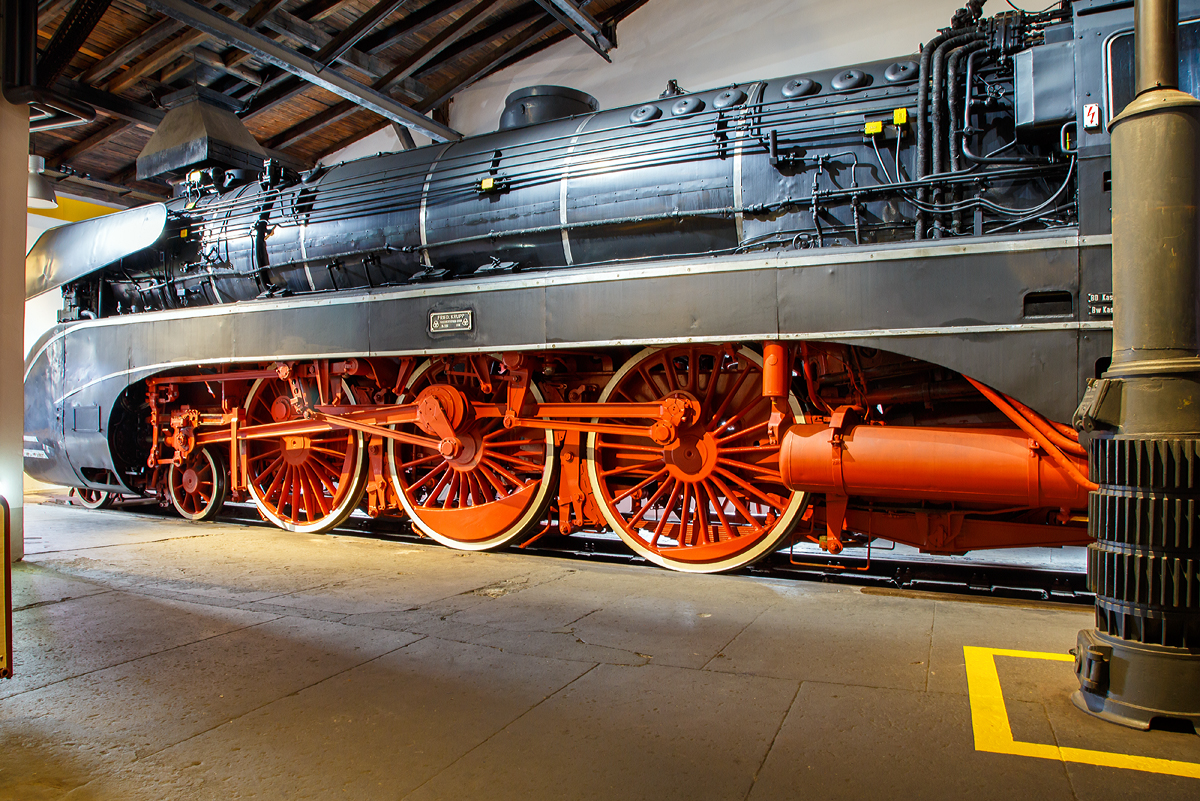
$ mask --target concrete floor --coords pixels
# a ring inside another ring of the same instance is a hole
[[[0,799],[503,799],[1064,798],[1200,798],[1200,780],[975,750],[963,645],[1064,653],[1092,619],[1087,608],[981,603],[742,577],[688,576],[646,567],[611,566],[512,554],[474,554],[344,536],[317,537],[231,524],[194,524],[121,511],[95,512],[46,504],[27,506],[27,560],[14,568],[15,679],[0,684]],[[1200,762],[1200,736],[1124,730],[1077,713],[1067,698],[1074,685],[1069,663],[998,656],[996,661],[1015,740]]]

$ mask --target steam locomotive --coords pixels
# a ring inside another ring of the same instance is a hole
[[[979,548],[1088,543],[1086,452],[1069,422],[1089,379],[1103,373],[1111,350],[1110,166],[1106,123],[1133,98],[1132,3],[1078,0],[1035,13],[1011,10],[985,18],[980,1],[968,4],[915,55],[690,93],[673,82],[656,101],[602,112],[588,95],[559,87],[534,87],[511,95],[498,132],[298,173],[209,145],[202,160],[180,164],[177,198],[46,232],[27,257],[27,292],[62,291],[64,318],[33,347],[25,369],[25,470],[37,479],[71,486],[96,505],[118,494],[153,495],[191,520],[212,519],[229,497],[252,500],[266,520],[291,531],[326,532],[360,507],[372,515],[406,515],[418,531],[454,548],[492,549],[545,533],[609,529],[652,563],[702,573],[737,568],[801,538],[834,552],[882,538],[949,555]],[[1184,0],[1180,33],[1183,89],[1195,92],[1200,3]]]

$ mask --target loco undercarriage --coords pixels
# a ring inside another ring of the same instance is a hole
[[[360,507],[372,515],[405,515],[419,531],[451,547],[481,550],[527,541],[547,532],[613,530],[633,551],[662,566],[701,573],[737,568],[801,538],[834,553],[881,538],[948,555],[981,548],[1086,544],[1086,464],[1072,430],[962,375],[921,361],[878,350],[831,343],[772,342],[585,351],[477,353],[422,357],[326,359],[220,366],[154,377],[130,386],[110,433],[114,455],[135,487],[196,520],[214,518],[227,498],[253,501],[265,519],[287,530],[326,532]]]

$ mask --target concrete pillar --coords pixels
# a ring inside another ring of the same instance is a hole
[[[23,405],[24,265],[27,213],[26,205],[29,139],[27,106],[14,106],[0,97],[0,494],[6,498],[12,511],[12,537],[11,558],[15,561],[23,558]]]

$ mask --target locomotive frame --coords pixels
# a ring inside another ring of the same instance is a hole
[[[1071,109],[1072,119],[1031,134],[1022,165],[947,173],[923,163],[924,79],[821,99],[866,98],[834,134],[812,104],[774,101],[793,111],[801,133],[763,124],[761,103],[801,81],[829,84],[850,73],[881,76],[900,60],[683,96],[712,107],[736,92],[741,108],[703,123],[712,163],[662,189],[671,164],[646,167],[658,194],[608,187],[608,217],[585,211],[597,201],[575,194],[587,150],[617,129],[642,137],[649,106],[594,114],[401,155],[348,165],[313,183],[263,180],[261,190],[203,188],[173,208],[154,247],[66,283],[72,309],[97,317],[64,322],[41,338],[26,365],[26,470],[38,478],[110,493],[154,494],[192,520],[213,517],[227,495],[253,500],[267,520],[296,531],[327,531],[365,501],[370,514],[405,513],[419,530],[455,548],[491,549],[543,532],[608,527],[648,560],[679,570],[712,571],[736,568],[803,536],[832,552],[883,537],[943,554],[979,548],[1086,543],[1086,469],[1075,433],[1064,425],[1111,352],[1111,260],[1106,208],[1107,136],[1084,124],[1083,102]],[[1109,42],[1133,23],[1122,3],[1076,2],[1070,18],[1049,17],[1035,47],[1072,42],[1075,97],[1104,96]],[[313,212],[321,179],[347,186],[375,169],[391,170],[407,201],[377,193],[355,201],[395,210],[387,226],[337,238],[337,215],[289,226],[270,216],[273,202]],[[889,470],[903,474],[958,437],[982,435],[996,448],[921,478],[932,486],[849,486],[847,467],[877,428],[931,436],[887,452]],[[546,130],[566,148],[554,180],[534,184],[523,201],[512,152],[530,130]],[[1055,214],[1021,220],[1007,233],[986,232],[981,178]],[[805,472],[784,455],[783,442],[819,430],[829,437],[833,484],[785,479]],[[949,66],[967,70],[966,109],[972,103],[970,52],[986,50],[977,14],[927,47],[979,45]],[[219,235],[225,266],[175,269],[205,226]],[[954,78],[932,103],[950,99],[949,148],[934,135],[933,165],[964,158],[953,109],[962,101]],[[1002,451],[1026,489],[1005,495],[975,469]],[[913,180],[900,204],[877,136]],[[833,136],[829,148],[857,138],[852,155],[809,152],[815,136]],[[629,243],[646,230],[668,244],[653,258]],[[1005,15],[987,21],[989,41],[1003,40],[1019,22]],[[441,179],[435,169],[453,146],[484,162],[457,161]],[[716,255],[689,255],[696,221]],[[438,180],[472,184],[439,207]],[[389,231],[419,230],[417,243],[388,244]],[[523,209],[508,232],[492,226]]]

